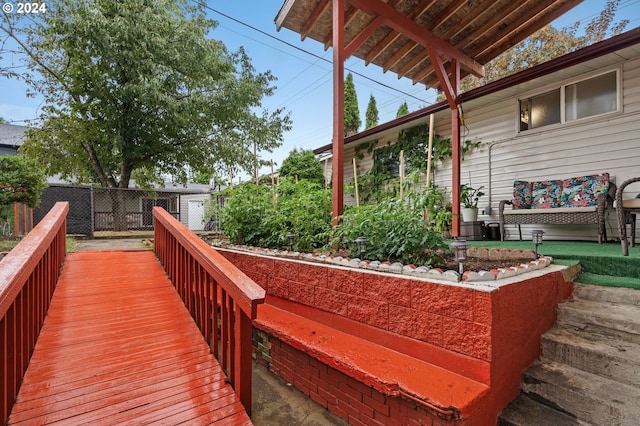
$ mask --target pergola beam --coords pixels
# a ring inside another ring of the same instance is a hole
[[[385,18],[384,24],[397,31],[423,46],[432,46],[439,54],[456,61],[463,67],[479,77],[484,77],[484,67],[480,64],[454,47],[437,37],[432,33],[387,4],[379,0],[348,0],[352,5],[365,12],[373,16],[381,16]]]

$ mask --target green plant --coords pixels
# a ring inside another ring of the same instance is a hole
[[[296,236],[293,248],[300,251],[311,251],[325,243],[322,237],[331,226],[330,192],[323,189],[319,184],[303,179],[296,182],[291,178],[282,178],[279,185],[274,188],[264,185],[256,185],[251,182],[226,191],[228,198],[224,207],[209,214],[220,214],[223,233],[233,242],[262,247],[281,248],[288,246],[287,234],[293,232]]]
[[[462,184],[460,187],[460,200],[463,204],[465,208],[477,208],[480,197],[485,195],[483,191],[484,185],[477,188],[470,187],[470,185]]]
[[[330,251],[349,251],[352,256],[357,256],[357,248],[353,240],[360,236],[365,236],[368,240],[365,258],[370,260],[391,261],[398,261],[408,264],[416,264],[429,266],[442,260],[441,254],[446,247],[441,234],[424,221],[424,206],[420,201],[420,197],[411,196],[404,200],[396,199],[388,199],[375,204],[356,207],[347,207],[341,219],[341,224],[329,231],[329,242],[325,248]]]
[[[445,190],[440,188],[435,184],[431,184],[430,186],[426,187],[423,193],[424,200],[422,203],[424,204],[426,211],[425,216],[428,226],[433,226],[439,233],[444,233],[449,231],[452,223],[452,211],[450,203],[447,203]]]

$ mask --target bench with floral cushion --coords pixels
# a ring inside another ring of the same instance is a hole
[[[519,236],[522,241],[521,224],[595,224],[598,228],[598,242],[603,243],[606,239],[605,214],[607,206],[611,205],[617,188],[611,181],[608,173],[582,176],[558,180],[527,181],[519,180],[514,181],[513,190],[513,199],[499,201],[499,215],[501,239],[505,239],[505,224],[518,224]],[[505,209],[505,205],[511,205],[512,209]]]

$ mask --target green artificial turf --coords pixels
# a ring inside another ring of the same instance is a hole
[[[600,244],[596,242],[576,241],[544,241],[539,248],[539,253],[553,257],[554,263],[568,266],[580,262],[582,269],[582,274],[576,279],[580,282],[588,284],[607,285],[621,287],[640,288],[640,246],[629,247],[629,256],[623,256],[620,243],[611,243]],[[470,245],[480,247],[493,247],[501,249],[534,249],[533,243],[529,240],[521,241],[478,241],[470,242]]]

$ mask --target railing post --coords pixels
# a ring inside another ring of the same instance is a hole
[[[236,344],[235,357],[236,359],[235,366],[241,366],[236,373],[234,388],[246,410],[248,415],[251,416],[252,392],[251,386],[252,380],[252,370],[251,366],[252,362],[252,321],[244,312],[238,311],[236,317],[235,338]]]

